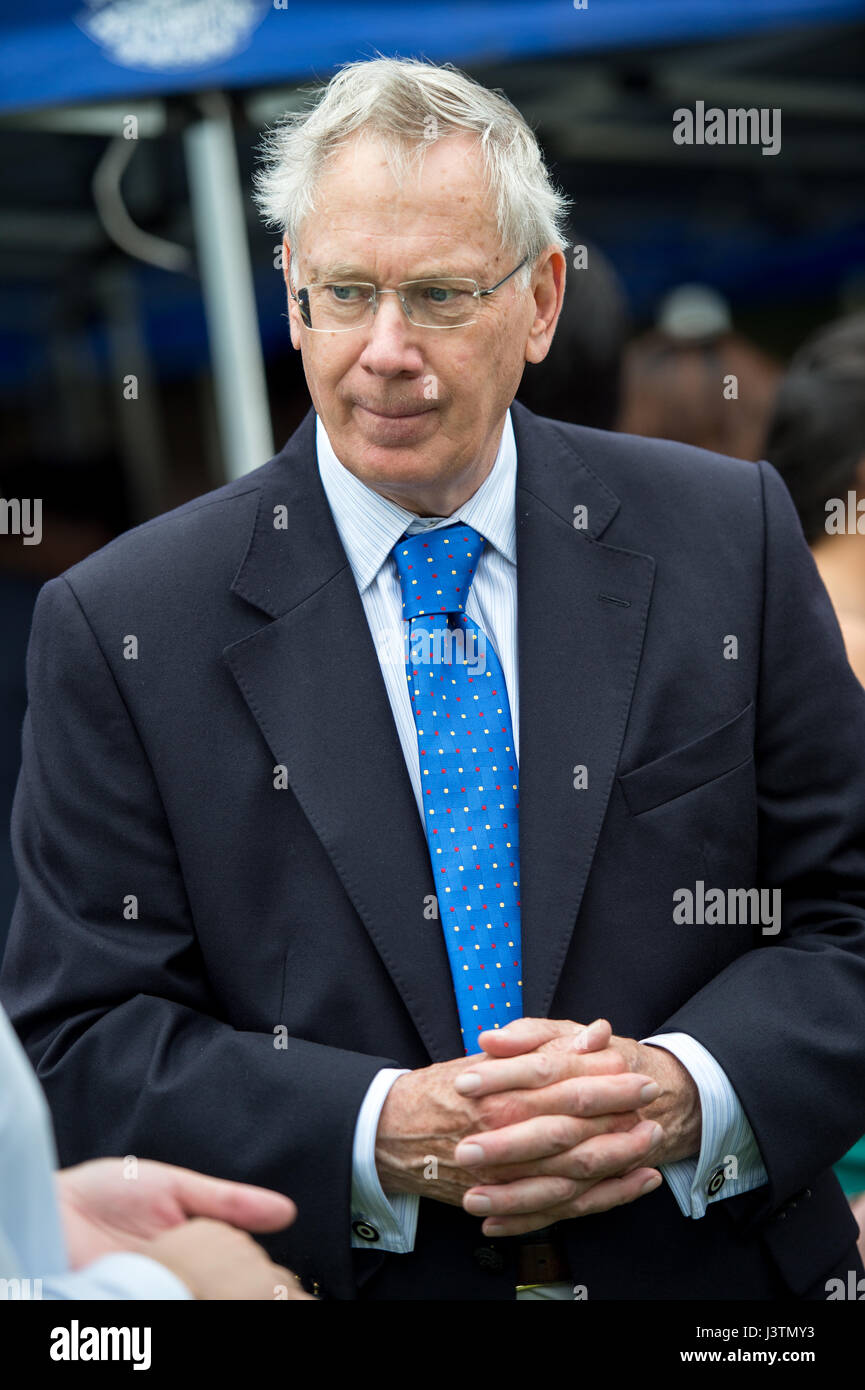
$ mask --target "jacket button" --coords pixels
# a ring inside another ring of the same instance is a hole
[[[708,1196],[711,1197],[717,1194],[725,1183],[725,1171],[723,1165],[714,1171],[709,1180],[706,1190]]]
[[[504,1265],[504,1257],[501,1251],[492,1246],[486,1246],[477,1248],[473,1253],[473,1258],[478,1267],[486,1272],[493,1273],[501,1272]]]
[[[372,1242],[377,1242],[380,1238],[380,1234],[376,1228],[368,1222],[359,1220],[352,1223],[352,1229],[355,1235],[364,1240]]]

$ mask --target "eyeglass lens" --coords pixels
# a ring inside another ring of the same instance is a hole
[[[474,318],[476,313],[476,285],[474,281],[453,278],[409,282],[401,285],[397,289],[412,323],[423,326],[458,326]],[[308,286],[308,303],[311,327],[335,330],[357,326],[372,319],[375,296],[389,291],[379,291],[370,283],[334,283]]]

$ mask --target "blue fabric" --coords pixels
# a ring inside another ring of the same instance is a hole
[[[403,596],[403,615],[409,622],[406,670],[418,737],[426,833],[466,1054],[478,1051],[476,1036],[487,1028],[501,1027],[522,1015],[518,810],[519,802],[518,771],[507,690],[499,660],[487,635],[464,613],[465,602],[485,540],[471,527],[462,523],[403,538],[394,549]]]
[[[436,62],[482,63],[559,53],[604,51],[629,46],[701,41],[798,24],[823,24],[858,18],[862,0],[731,0],[609,0],[577,10],[565,0],[436,0],[419,7],[398,0],[333,0],[326,6],[295,0],[273,3],[263,0],[174,0],[169,7],[146,0],[32,0],[26,5],[0,0],[0,109],[19,109],[60,103],[202,89],[253,86],[327,73],[340,63],[370,56],[371,46],[389,56],[423,55]]]

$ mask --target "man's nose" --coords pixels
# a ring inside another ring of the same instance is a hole
[[[361,358],[361,363],[376,372],[388,375],[407,370],[419,370],[422,365],[422,355],[418,342],[419,329],[407,317],[398,294],[393,291],[379,291],[376,310],[367,332],[367,340]]]

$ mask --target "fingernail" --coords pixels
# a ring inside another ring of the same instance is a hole
[[[641,1090],[639,1094],[642,1101],[649,1101],[653,1100],[660,1094],[661,1088],[656,1082],[646,1083]]]
[[[662,1183],[662,1177],[659,1175],[655,1175],[645,1183],[641,1190],[640,1195],[646,1195],[657,1188]]]
[[[454,1084],[456,1089],[463,1094],[468,1094],[478,1089],[482,1083],[482,1078],[478,1073],[461,1073],[455,1080]]]
[[[505,1229],[503,1223],[496,1221],[489,1221],[484,1224],[483,1231],[484,1235],[493,1236],[503,1233]]]
[[[491,1209],[491,1199],[483,1194],[469,1194],[464,1199],[464,1207],[472,1214],[485,1216]]]
[[[475,1166],[484,1161],[485,1155],[483,1148],[475,1143],[460,1143],[455,1150],[455,1157],[458,1163],[464,1166],[470,1167]]]
[[[573,1043],[573,1049],[580,1051],[585,1050],[588,1044],[589,1036],[588,1029],[583,1028],[577,1035]]]
[[[655,1147],[661,1140],[663,1138],[664,1132],[661,1126],[656,1123],[653,1128],[650,1139],[650,1148]]]

